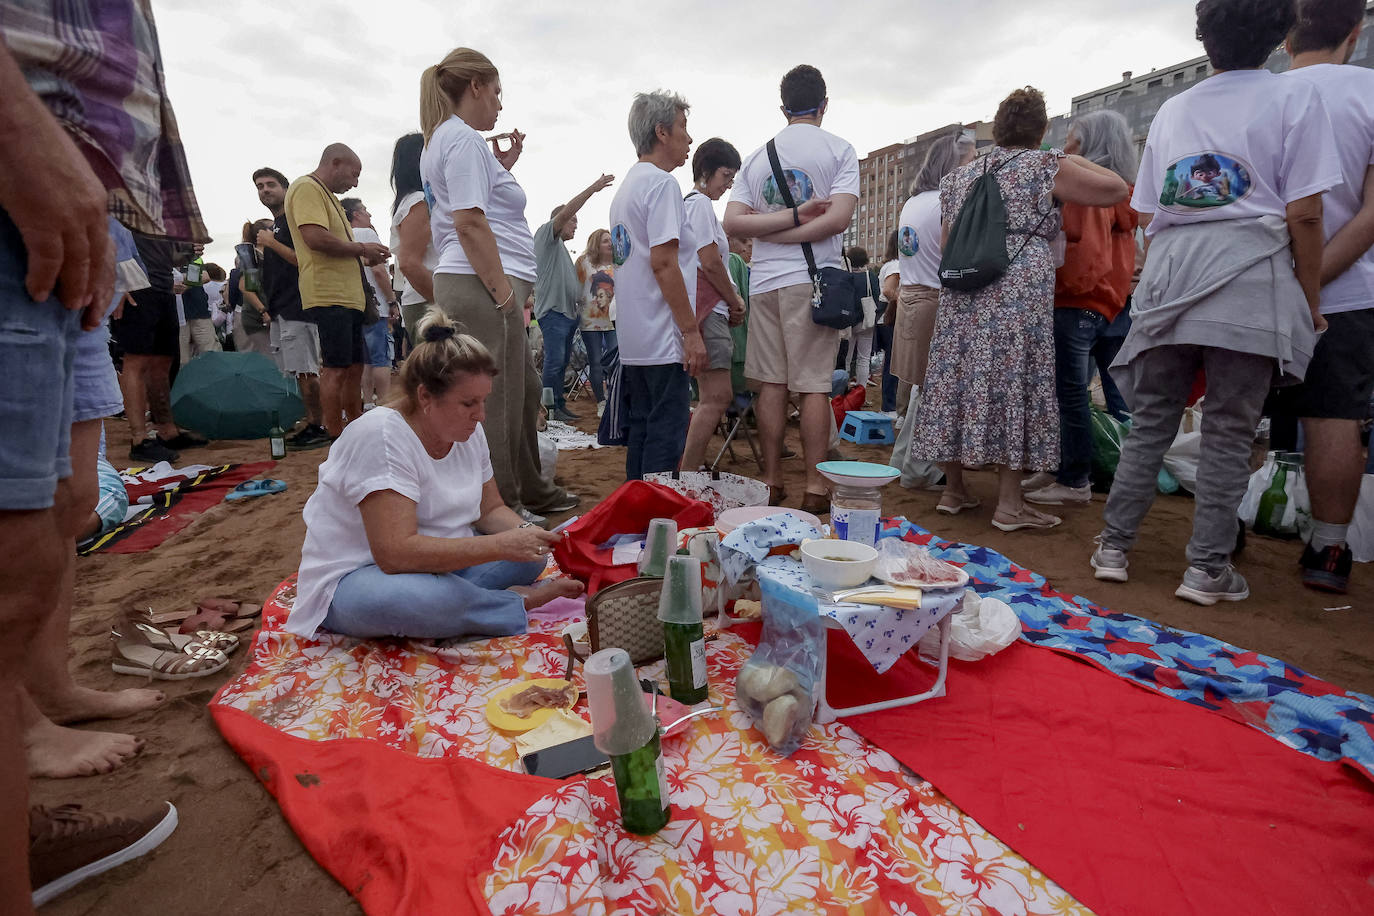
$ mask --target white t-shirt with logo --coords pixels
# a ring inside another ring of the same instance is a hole
[[[728,277],[729,263],[729,249],[728,240],[722,224],[716,215],[710,197],[695,191],[688,194],[684,202],[688,220],[694,237],[698,240],[698,257],[701,249],[710,241],[714,241]],[[717,314],[728,316],[729,310],[723,299],[713,307],[712,311]]]
[[[691,229],[680,187],[671,174],[648,162],[639,161],[626,173],[611,204],[609,214],[615,270],[616,329],[621,363],[627,365],[664,365],[683,361],[682,338],[650,265],[650,248],[677,239],[678,261],[690,302],[695,307],[696,272],[698,265],[698,244]]]
[[[1335,187],[1343,181],[1332,126],[1316,89],[1305,81],[1280,78],[1266,69],[1221,72],[1165,102],[1151,124],[1131,205],[1142,214],[1154,214],[1146,233],[1151,237],[1169,226],[1271,215],[1283,218],[1287,204]]]
[[[393,282],[393,289],[399,292],[401,305],[419,304],[427,301],[410,283],[399,268],[399,257],[401,249],[400,226],[416,205],[426,201],[422,191],[412,192],[401,199],[393,213],[390,231],[390,250],[398,260]],[[424,270],[432,275],[439,260],[432,238],[427,244],[422,261]]]
[[[432,459],[403,415],[390,407],[378,407],[349,424],[318,471],[318,485],[302,512],[307,528],[299,571],[296,601],[284,628],[306,638],[313,635],[326,616],[339,581],[349,573],[375,562],[367,537],[359,505],[369,494],[389,489],[415,502],[418,535],[453,539],[475,535],[474,523],[480,518],[483,485],[493,476],[484,430],[480,424],[466,441],[455,444],[442,459]]]
[[[453,219],[453,211],[477,208],[483,212],[494,236],[505,274],[533,282],[536,276],[533,236],[525,217],[526,194],[513,176],[496,159],[494,153],[480,134],[455,115],[440,125],[432,135],[421,156],[421,173],[424,184],[424,196],[430,210],[431,236],[439,258],[434,272],[461,275],[476,275],[459,239]]]
[[[797,206],[813,198],[830,198],[837,194],[850,194],[857,198],[860,190],[858,159],[853,145],[813,124],[788,124],[774,139],[781,167]],[[755,241],[751,266],[751,295],[811,282],[801,245],[768,243],[760,239]],[[739,202],[761,214],[786,208],[777,189],[765,145],[754,152],[745,160],[736,178],[730,202]],[[811,244],[817,267],[842,267],[842,232]]]
[[[898,242],[901,285],[921,285],[938,289],[941,285],[938,274],[941,255],[941,225],[940,192],[936,189],[918,194],[908,199],[901,210],[898,232]]]
[[[390,317],[390,304],[377,285],[372,267],[364,267],[363,274],[366,281],[376,298],[378,303],[379,317],[384,318]],[[360,242],[374,242],[378,244],[382,244],[378,233],[373,229],[365,227],[351,227],[354,240]]]
[[[1366,172],[1374,162],[1374,71],[1361,66],[1320,64],[1289,71],[1285,76],[1315,86],[1332,120],[1344,183],[1329,190],[1323,198],[1324,229],[1327,241],[1352,219],[1361,207],[1361,196]],[[1321,289],[1321,312],[1327,314],[1374,308],[1374,249],[1370,249],[1347,270]]]

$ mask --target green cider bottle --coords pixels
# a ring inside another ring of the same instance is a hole
[[[1288,496],[1286,490],[1289,462],[1288,457],[1276,452],[1275,468],[1268,487],[1261,496],[1258,507],[1253,528],[1257,534],[1280,537],[1283,519],[1288,505]]]
[[[286,455],[285,432],[280,426],[278,411],[272,411],[272,425],[268,432],[271,459],[276,460],[284,459]]]
[[[694,705],[707,699],[709,688],[706,663],[706,653],[702,610],[701,561],[690,556],[674,555],[668,558],[659,604],[658,617],[662,624],[664,636],[665,664],[670,696],[681,704]]]
[[[666,825],[670,816],[669,797],[659,734],[656,730],[648,743],[630,753],[611,756],[612,771],[620,806],[623,827],[627,832],[639,835],[652,835]]]
[[[609,757],[624,829],[632,834],[649,835],[661,829],[670,819],[670,798],[660,740],[658,721],[650,710],[628,654],[623,648],[609,648],[593,653],[583,665],[595,747]]]

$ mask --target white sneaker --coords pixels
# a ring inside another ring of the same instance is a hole
[[[1185,572],[1182,582],[1175,593],[1177,597],[1205,606],[1215,605],[1218,601],[1239,601],[1248,598],[1250,593],[1245,579],[1234,568],[1229,566],[1215,577],[1200,568],[1190,566]]]
[[[597,417],[600,418],[603,416],[605,408],[605,400],[597,402],[596,413]]]
[[[1099,545],[1090,559],[1090,564],[1095,571],[1095,578],[1106,581],[1123,582],[1128,581],[1128,561],[1126,552],[1119,549]]]
[[[1037,472],[1029,477],[1024,479],[1021,483],[1022,490],[1026,492],[1042,489],[1057,482],[1054,474],[1046,472]]]
[[[1091,486],[1069,487],[1056,482],[1044,487],[1026,492],[1024,496],[1025,500],[1036,504],[1057,506],[1086,504],[1091,502]]]

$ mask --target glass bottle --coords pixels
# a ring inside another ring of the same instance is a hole
[[[669,694],[675,700],[686,705],[693,705],[706,700],[709,690],[706,665],[706,651],[702,612],[701,561],[693,557],[676,555],[669,558],[659,603],[658,618],[663,624],[666,674],[669,682]]]
[[[836,483],[833,487],[831,498],[830,523],[836,538],[874,546],[878,537],[881,513],[881,497],[877,487],[867,487]]]
[[[1285,452],[1275,452],[1274,457],[1274,468],[1269,485],[1260,498],[1253,530],[1258,534],[1280,537],[1283,519],[1288,505],[1288,496],[1286,490],[1288,471],[1291,466],[1291,460]]]
[[[276,461],[286,457],[285,431],[280,427],[278,411],[272,411],[272,425],[268,432],[271,458]]]
[[[187,265],[185,276],[185,283],[189,286],[202,286],[204,278],[203,275],[204,270],[203,263],[203,259],[198,257]]]
[[[668,822],[670,814],[669,795],[659,737],[659,724],[649,710],[627,651],[613,648],[594,653],[585,662],[584,671],[595,746],[610,757],[623,826],[627,832],[642,835],[654,834]]]

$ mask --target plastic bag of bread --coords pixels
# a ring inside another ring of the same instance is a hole
[[[797,749],[814,720],[817,683],[825,649],[825,636],[816,597],[777,583],[765,577],[761,581],[763,612],[763,627],[759,644],[753,656],[741,667],[736,683],[736,701],[775,751],[787,757]]]

